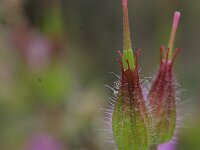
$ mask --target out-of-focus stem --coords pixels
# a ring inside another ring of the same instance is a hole
[[[153,145],[148,149],[151,150],[157,150],[157,145]]]

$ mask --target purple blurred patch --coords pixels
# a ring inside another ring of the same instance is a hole
[[[60,142],[59,142],[52,136],[45,134],[39,134],[41,135],[37,135],[30,138],[27,143],[26,146],[25,150],[64,150],[63,147]]]
[[[170,141],[167,143],[161,144],[158,146],[158,150],[176,150],[176,147],[177,143],[176,142],[171,140],[172,141]]]

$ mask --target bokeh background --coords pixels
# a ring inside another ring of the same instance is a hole
[[[116,51],[122,49],[122,21],[121,0],[0,0],[0,150],[105,150],[114,149],[109,135],[104,130],[105,126],[102,120],[105,116],[102,108],[108,104],[108,97],[112,95],[112,91],[104,85],[111,85],[118,79],[112,72],[119,74],[119,66],[116,60],[117,56]],[[178,9],[182,14],[180,25],[177,33],[176,46],[182,49],[181,53],[176,61],[175,70],[177,76],[178,82],[181,86],[180,91],[182,91],[180,103],[184,103],[179,107],[182,109],[181,118],[185,118],[182,124],[183,128],[178,137],[177,150],[200,150],[200,144],[200,41],[200,0],[183,1],[173,0],[129,0],[129,12],[132,41],[134,49],[141,48],[142,51],[139,62],[141,69],[141,74],[142,78],[152,76],[158,66],[159,58],[159,46],[162,44],[167,45],[171,26],[173,12]]]

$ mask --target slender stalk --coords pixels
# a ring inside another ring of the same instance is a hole
[[[126,50],[130,49],[132,48],[131,44],[131,40],[130,31],[129,24],[128,11],[127,2],[128,4],[127,0],[122,0],[123,14],[123,26],[124,34],[123,32],[124,36],[124,42],[123,49]]]
[[[176,11],[174,14],[173,22],[170,36],[168,45],[169,51],[169,59],[173,58],[172,57],[172,56],[174,45],[175,38],[177,29],[179,23],[180,15],[181,15],[180,12]]]
[[[132,48],[130,32],[129,23],[128,12],[128,8],[127,6],[128,0],[122,0],[123,17],[123,37],[124,35],[123,40],[124,38],[123,43],[123,65],[125,69],[128,69],[128,66],[130,66],[130,69],[134,69],[135,65],[134,62],[134,58]]]

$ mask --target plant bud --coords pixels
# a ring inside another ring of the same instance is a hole
[[[152,85],[148,95],[148,99],[150,106],[151,110],[150,114],[151,122],[152,142],[156,145],[169,141],[173,137],[176,124],[177,113],[176,112],[176,83],[173,75],[172,68],[173,63],[176,57],[180,50],[176,48],[174,52],[173,53],[173,48],[175,37],[176,32],[180,16],[180,12],[176,12],[174,13],[174,17],[170,38],[168,47],[167,51],[163,46],[160,49],[160,66]]]
[[[121,66],[121,71],[120,84],[116,99],[112,117],[112,125],[113,137],[117,146],[118,150],[128,150],[132,149],[137,150],[146,150],[148,141],[148,137],[147,132],[148,128],[146,107],[143,96],[142,91],[140,84],[138,69],[137,63],[139,52],[138,50],[134,56],[131,45],[128,17],[127,0],[122,0],[123,12],[123,16],[124,38],[124,45],[123,56],[119,51],[120,58],[119,62]]]

